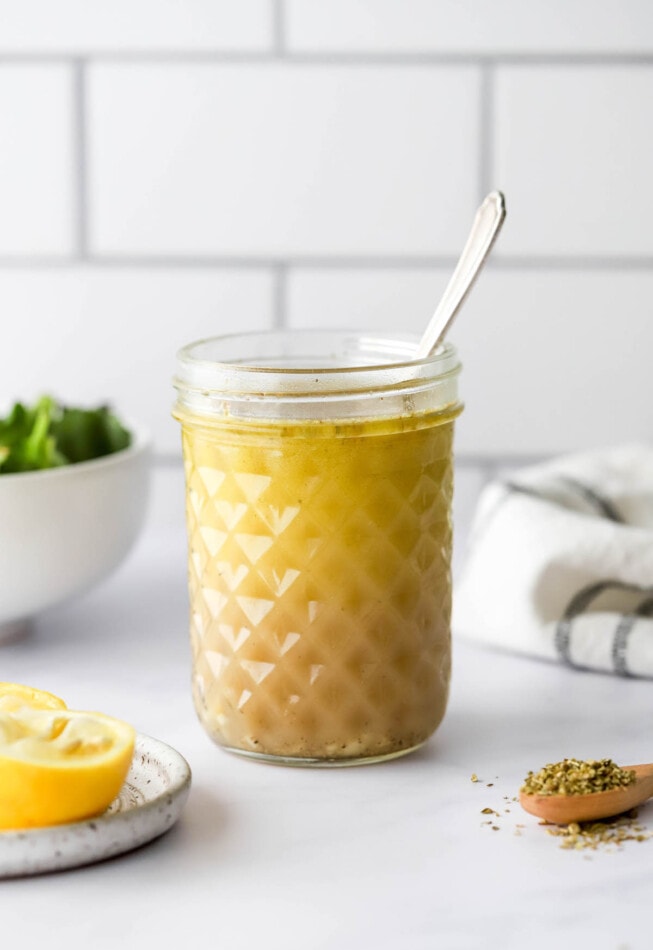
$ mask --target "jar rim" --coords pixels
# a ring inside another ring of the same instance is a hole
[[[421,359],[414,358],[420,338],[413,334],[382,335],[372,331],[303,329],[297,330],[280,329],[234,333],[199,339],[184,346],[177,352],[177,374],[173,383],[179,389],[212,391],[216,385],[231,392],[260,391],[264,376],[266,392],[277,394],[302,391],[302,381],[312,377],[331,382],[335,390],[357,389],[356,380],[366,389],[377,376],[379,383],[399,376],[414,381],[438,378],[461,369],[455,348],[449,341],[440,345],[434,353]],[[310,355],[320,346],[328,355]],[[275,387],[275,376],[284,383]],[[259,349],[259,356],[248,355]]]
[[[230,334],[199,340],[182,348],[177,355],[177,374],[173,381],[178,394],[177,411],[207,417],[309,419],[346,419],[385,415],[410,415],[416,412],[458,411],[457,380],[460,366],[454,346],[445,342],[432,356],[415,360],[419,338],[409,334],[385,336],[364,331],[340,330],[279,330]]]

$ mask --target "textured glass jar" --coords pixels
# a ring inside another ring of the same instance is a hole
[[[412,362],[418,340],[408,337],[388,339],[339,331],[281,331],[220,337],[191,344],[178,353],[176,418],[181,422],[186,478],[194,702],[201,722],[216,743],[241,754],[294,765],[345,765],[391,758],[419,747],[435,730],[445,713],[450,678],[451,522],[453,420],[461,410],[457,395],[458,360],[449,343],[433,357]]]

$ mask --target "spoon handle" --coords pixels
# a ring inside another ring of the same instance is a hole
[[[467,241],[453,274],[421,340],[414,359],[427,358],[440,343],[472,286],[490,251],[506,216],[505,197],[500,191],[494,191],[487,195],[477,212]]]

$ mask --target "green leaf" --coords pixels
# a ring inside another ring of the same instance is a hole
[[[62,406],[49,396],[42,396],[32,408],[17,402],[5,418],[0,418],[0,474],[5,473],[40,470],[98,458],[126,448],[131,444],[131,435],[107,406],[91,409]]]

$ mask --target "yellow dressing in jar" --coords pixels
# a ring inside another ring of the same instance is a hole
[[[183,385],[175,414],[182,424],[186,482],[194,701],[202,724],[215,741],[233,751],[292,764],[345,764],[389,758],[417,748],[433,733],[445,714],[450,679],[451,523],[453,421],[460,408],[449,387],[434,393],[433,372],[426,383],[409,381],[424,391],[406,393],[403,380],[374,391],[366,367],[352,380],[318,369],[313,379],[329,376],[317,406],[306,377],[299,380],[298,395],[253,391],[229,401],[229,377],[223,391],[198,388],[185,400]],[[446,368],[453,379],[459,365],[450,359]],[[344,414],[335,422],[328,411]],[[281,402],[276,418],[271,407]]]

